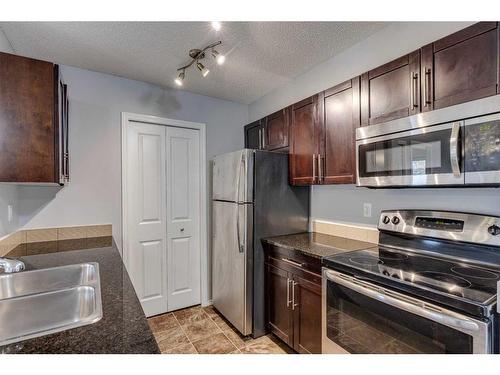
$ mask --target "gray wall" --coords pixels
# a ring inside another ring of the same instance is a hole
[[[352,47],[295,79],[289,84],[264,96],[249,106],[249,120],[255,120],[296,101],[321,91],[418,48],[441,37],[468,26],[470,22],[412,22],[410,23],[396,23],[385,28]],[[403,208],[419,208],[466,211],[491,214],[500,216],[500,189],[398,189],[372,190],[365,188],[358,188],[352,185],[332,186],[313,187],[311,197],[311,217],[326,220],[372,225],[376,224],[380,209]],[[363,216],[363,203],[372,203],[372,216],[368,218]]]
[[[318,219],[351,223],[371,225],[376,225],[380,211],[384,209],[428,209],[469,212],[495,215],[500,217],[500,189],[490,188],[454,188],[432,189],[423,188],[419,189],[371,189],[349,185],[341,185],[337,186],[316,186],[312,188],[311,216]],[[372,217],[363,217],[363,203],[372,203]]]
[[[190,93],[185,91],[164,89],[149,84],[85,70],[64,66],[61,71],[70,91],[70,134],[69,138],[71,175],[71,182],[63,188],[55,187],[23,186],[18,187],[18,206],[19,226],[31,228],[109,223],[113,223],[113,235],[121,248],[121,111],[130,112],[205,123],[207,127],[207,161],[216,154],[237,149],[243,147],[243,133],[242,126],[248,121],[248,106]]]

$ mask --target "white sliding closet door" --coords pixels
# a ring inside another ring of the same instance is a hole
[[[127,129],[125,183],[124,209],[126,213],[126,261],[129,274],[146,315],[150,316],[200,303],[200,207],[200,138],[198,130],[143,123],[130,121]]]

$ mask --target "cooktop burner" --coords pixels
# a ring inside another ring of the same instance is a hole
[[[366,274],[373,274],[388,279],[392,282],[403,283],[409,287],[436,292],[456,299],[457,297],[474,303],[485,304],[490,301],[496,296],[496,284],[500,277],[500,269],[496,271],[465,263],[442,257],[425,255],[421,253],[390,248],[381,245],[373,248],[334,255],[324,260],[325,266],[336,269],[335,265],[341,265],[343,269],[351,269],[360,271]]]
[[[500,274],[498,274],[489,270],[472,267],[467,267],[455,266],[451,268],[452,272],[459,275],[476,279],[497,280],[500,278]]]
[[[384,263],[383,261],[375,257],[369,256],[358,256],[350,258],[349,257],[349,261],[355,264],[366,266],[376,266]]]

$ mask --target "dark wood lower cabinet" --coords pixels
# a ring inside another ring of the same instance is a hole
[[[294,327],[293,332],[294,341],[293,345],[294,349],[300,353],[321,353],[321,285],[314,282],[298,276],[294,276],[292,293],[294,293],[295,304],[293,308],[293,317]]]
[[[268,264],[266,267],[267,268],[266,277],[268,297],[267,309],[268,323],[271,331],[288,345],[293,346],[293,325],[292,316],[289,311],[290,299],[290,285],[291,281],[288,272]]]
[[[320,266],[313,262],[311,264],[303,259],[295,259],[287,255],[280,254],[280,249],[274,246],[266,245],[266,310],[268,330],[274,334],[299,353],[310,353],[317,354],[321,353],[321,277],[317,270]],[[308,267],[315,268],[313,273]]]

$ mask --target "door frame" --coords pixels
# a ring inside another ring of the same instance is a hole
[[[127,240],[127,198],[127,165],[126,161],[128,126],[129,122],[139,122],[162,126],[168,126],[198,130],[200,133],[200,208],[201,213],[200,222],[200,278],[201,302],[202,306],[206,306],[210,305],[209,292],[209,274],[208,251],[208,208],[207,204],[208,200],[207,179],[206,132],[206,123],[191,122],[148,115],[125,112],[121,112],[121,161],[122,171],[121,175],[122,199],[122,256],[124,264],[128,269],[128,258],[129,252]]]

